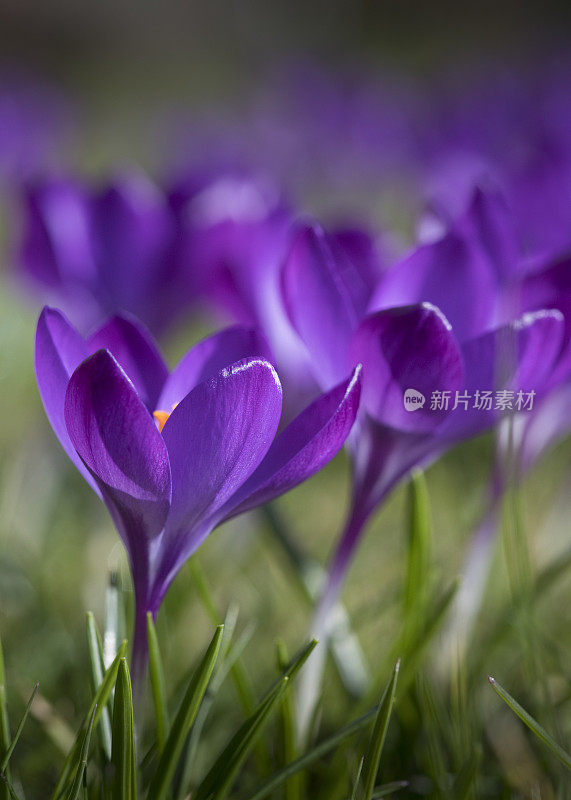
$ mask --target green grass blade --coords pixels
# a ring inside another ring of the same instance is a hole
[[[224,627],[220,624],[216,629],[215,633],[202,661],[194,673],[174,721],[150,787],[148,798],[152,800],[163,800],[168,794],[186,740],[199,709],[210,680],[219,653]]]
[[[260,735],[265,723],[274,709],[282,699],[284,693],[288,687],[290,680],[287,676],[282,678],[278,684],[258,707],[252,716],[245,721],[235,734],[214,764],[204,780],[200,785],[193,796],[193,800],[224,800],[242,764]]]
[[[2,644],[0,640],[0,758],[4,758],[10,745],[10,732],[7,702],[7,694],[5,670]],[[10,796],[9,775],[9,771],[6,774],[6,781],[0,784],[0,800],[9,800]]]
[[[92,675],[92,686],[94,694],[97,691],[103,680],[104,671],[103,658],[103,649],[100,634],[96,624],[94,616],[92,612],[88,612],[86,617],[87,639]],[[101,746],[107,760],[111,760],[111,742],[112,738],[111,729],[111,720],[108,708],[106,707],[102,709],[98,731]]]
[[[115,684],[121,659],[125,657],[128,642],[124,641],[121,645],[116,657],[105,674],[103,680],[92,701],[78,733],[74,744],[65,760],[63,768],[53,793],[52,800],[56,800],[61,797],[70,779],[70,775],[75,771],[80,755],[84,732],[88,726],[95,707],[93,727],[97,726],[102,710],[110,697]]]
[[[245,721],[232,738],[199,787],[193,800],[222,800],[230,788],[243,762],[252,748],[258,740],[264,724],[274,709],[281,700],[291,681],[302,667],[317,644],[317,640],[311,640],[289,663],[284,670],[280,678],[269,691],[251,716]]]
[[[285,766],[295,760],[297,755],[296,736],[295,706],[292,694],[288,692],[285,696],[279,710],[280,733],[279,740],[279,763]],[[300,800],[301,794],[300,777],[299,772],[284,784],[284,800]],[[277,643],[277,654],[278,666],[281,671],[285,670],[289,661],[285,644],[282,640]]]
[[[0,773],[5,774],[10,758],[19,739],[30,711],[31,706],[39,687],[39,683],[36,683],[32,693],[28,701],[26,708],[18,726],[15,734],[8,748],[0,765]]]
[[[390,795],[396,791],[408,787],[408,781],[395,781],[379,787],[376,789],[371,798],[371,800],[381,800],[379,799]]]
[[[364,788],[361,797],[365,800],[370,800],[373,796],[376,778],[394,701],[400,666],[400,659],[395,664],[391,678],[382,697],[372,733],[368,749],[364,760],[362,778]]]
[[[112,728],[112,756],[111,760],[114,770],[113,788],[112,795],[113,800],[136,800],[136,776],[133,708],[131,682],[126,658],[121,658],[119,665],[115,689],[114,710]]]
[[[520,719],[549,749],[567,769],[571,771],[571,757],[553,738],[506,690],[499,684],[495,680],[491,675],[488,680],[496,692],[500,697]]]
[[[430,595],[430,577],[432,573],[430,567],[432,547],[432,534],[428,491],[423,474],[419,472],[413,475],[409,485],[409,499],[408,542],[407,565],[403,601],[404,620],[402,635],[402,640],[405,644],[414,638],[425,617]]]
[[[87,767],[87,762],[92,733],[97,706],[95,706],[88,725],[84,735],[80,753],[80,758],[73,783],[70,792],[68,796],[68,800],[77,800],[80,791],[84,782],[84,777]]]
[[[266,699],[272,694],[274,690],[286,677],[290,679],[294,678],[301,669],[319,642],[315,639],[312,639],[294,656],[286,666],[277,682],[269,690],[264,699]]]
[[[358,769],[356,779],[355,778],[353,789],[350,800],[358,800],[359,793],[361,782],[361,776],[363,768],[364,758],[361,758]]]
[[[147,628],[149,655],[149,673],[155,712],[157,749],[159,754],[163,752],[168,731],[168,715],[164,674],[157,635],[151,612],[147,613]]]
[[[233,619],[234,611],[230,608],[225,621],[224,635],[219,656],[207,694],[204,698],[192,728],[188,749],[185,759],[184,767],[182,771],[179,789],[178,800],[187,800],[189,794],[183,789],[190,785],[191,778],[203,728],[217,694],[230,672],[235,661],[240,658],[252,635],[254,626],[250,626],[244,630],[236,642],[232,643],[228,631],[232,634],[234,625]],[[228,620],[229,628],[227,626],[226,620]]]
[[[284,768],[278,771],[265,782],[248,800],[263,800],[269,796],[295,774],[305,769],[329,753],[368,724],[378,714],[378,708],[376,707],[342,728],[331,736],[324,740]]]

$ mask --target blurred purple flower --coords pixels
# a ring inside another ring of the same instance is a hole
[[[129,171],[106,185],[97,188],[72,179],[46,179],[29,183],[23,193],[23,231],[16,257],[19,274],[43,299],[61,306],[74,320],[83,324],[98,324],[112,313],[123,311],[134,314],[156,333],[164,332],[195,301],[195,291],[181,265],[177,250],[180,238],[173,213],[164,194],[141,173]]]
[[[341,448],[355,420],[360,396],[359,368],[308,407],[276,437],[281,413],[282,389],[264,341],[255,330],[239,327],[226,329],[193,347],[170,375],[151,336],[134,318],[114,317],[84,340],[60,312],[46,307],[39,319],[36,338],[36,372],[39,389],[49,420],[64,449],[97,494],[104,500],[127,550],[132,572],[136,601],[134,658],[140,668],[146,653],[145,617],[148,610],[155,614],[179,568],[219,523],[284,493],[322,468]]]
[[[0,179],[15,180],[25,179],[58,163],[64,146],[69,144],[73,127],[71,110],[66,99],[56,88],[17,70],[7,70],[0,75]]]
[[[537,68],[533,74],[517,75],[501,69],[486,70],[459,85],[449,86],[432,107],[427,122],[428,134],[420,162],[425,178],[425,189],[432,206],[437,208],[448,224],[467,207],[475,183],[493,185],[503,193],[514,214],[514,224],[522,256],[552,257],[568,251],[571,246],[571,120],[568,101],[569,63],[564,61]]]

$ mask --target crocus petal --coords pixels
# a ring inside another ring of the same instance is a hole
[[[364,308],[359,308],[355,296],[367,294],[356,292],[355,286],[362,284],[362,278],[339,246],[333,249],[334,243],[321,228],[306,226],[297,233],[284,265],[282,275],[282,288],[284,303],[292,325],[310,352],[317,377],[322,386],[328,388],[340,381],[346,373],[346,354],[349,341]]]
[[[70,379],[65,400],[65,418],[70,438],[79,455],[96,480],[132,558],[136,556],[138,548],[145,549],[146,543],[161,532],[169,510],[171,485],[167,448],[152,418],[126,374],[108,351],[100,350],[80,364]]]
[[[352,292],[355,307],[361,314],[365,310],[381,275],[381,254],[379,244],[369,233],[359,228],[339,228],[331,232],[330,237],[333,242],[345,252],[352,266],[358,274],[360,280],[351,282],[349,287]]]
[[[448,412],[443,408],[432,408],[430,399],[434,391],[454,393],[463,383],[463,366],[461,352],[447,320],[438,309],[427,303],[378,312],[365,318],[355,333],[350,350],[352,363],[363,363],[363,402],[370,415],[380,423],[408,432],[425,432],[434,429]]]
[[[114,316],[89,337],[88,344],[92,353],[100,349],[106,349],[110,351],[133,383],[146,406],[152,411],[157,408],[158,398],[168,376],[168,370],[153,338],[146,328],[135,319],[122,316]]]
[[[571,368],[571,257],[567,256],[536,270],[525,278],[520,287],[521,295],[520,299],[522,310],[557,309],[564,315],[565,325],[561,356],[552,376],[552,385],[556,385],[569,379]]]
[[[518,250],[518,243],[515,231],[515,224],[509,208],[500,192],[475,188],[471,203],[466,214],[459,224],[465,234],[474,238],[483,249],[489,261],[499,278],[503,281],[517,273],[520,262]]]
[[[95,491],[99,494],[97,484],[79,457],[70,439],[65,422],[64,409],[65,395],[69,380],[75,369],[89,354],[86,343],[60,311],[47,307],[42,310],[37,326],[35,350],[35,367],[39,391],[49,420],[55,433],[67,454]]]
[[[528,470],[546,450],[571,431],[571,423],[569,412],[571,405],[571,382],[557,388],[542,399],[534,413],[529,416],[522,414],[518,420],[518,424],[522,426],[520,431],[516,430],[516,435],[519,434],[520,446],[520,464],[523,471]]]
[[[270,448],[265,458],[249,479],[228,502],[223,510],[223,514],[227,518],[265,503],[289,490],[320,470],[342,447],[353,425],[358,411],[361,388],[360,373],[362,369],[359,365],[349,378],[328,393],[321,396],[286,427]]]
[[[422,246],[386,272],[380,282],[368,308],[373,311],[427,301],[441,309],[451,324],[458,340],[462,341],[480,334],[493,323],[496,311],[497,279],[493,267],[481,248],[472,238],[453,231],[436,242]]]
[[[50,286],[61,286],[64,290],[71,285],[87,285],[94,279],[96,270],[92,249],[92,242],[89,224],[89,199],[80,185],[71,181],[59,180],[34,183],[27,187],[24,200],[26,207],[26,224],[20,251],[21,262],[32,277]]]
[[[169,413],[194,387],[218,374],[221,370],[229,365],[250,357],[257,357],[272,362],[272,358],[269,347],[262,334],[254,329],[235,326],[221,331],[203,340],[193,347],[183,358],[167,379],[156,407]]]
[[[95,239],[98,245],[97,258],[102,306],[111,312],[120,309],[129,309],[142,318],[165,322],[157,319],[157,309],[163,308],[162,295],[168,292],[168,265],[163,263],[165,244],[170,241],[173,224],[166,199],[156,186],[141,173],[132,171],[121,175],[101,192],[92,198],[91,219]]]
[[[201,523],[210,518],[249,477],[266,454],[275,435],[281,414],[282,394],[279,379],[271,364],[261,359],[251,358],[236,363],[194,388],[177,406],[165,424],[163,435],[168,450],[172,472],[173,500],[166,535],[167,541],[174,536],[186,555],[197,545],[192,536]]]
[[[468,399],[468,408],[460,406],[450,414],[437,431],[438,436],[442,442],[459,441],[488,429],[500,418],[502,409],[497,406],[495,392],[502,390],[513,392],[512,409],[515,410],[517,392],[536,392],[536,403],[549,387],[552,371],[559,358],[563,336],[564,324],[562,313],[555,310],[527,313],[521,318],[464,344],[465,381],[462,391]],[[474,408],[476,393],[492,392],[492,408]],[[503,412],[511,410],[506,407]]]

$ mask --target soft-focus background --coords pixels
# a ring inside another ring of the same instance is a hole
[[[360,220],[381,233],[389,252],[400,252],[412,241],[433,180],[444,180],[438,167],[439,140],[486,140],[495,125],[529,130],[528,107],[548,109],[535,103],[546,81],[569,102],[571,5],[564,2],[425,3],[402,0],[363,0],[359,2],[207,2],[83,3],[4,0],[0,13],[0,161],[2,257],[0,292],[0,625],[10,683],[23,698],[37,679],[45,702],[21,744],[20,758],[41,796],[43,769],[60,760],[57,743],[74,725],[89,696],[83,614],[89,608],[104,622],[107,573],[117,568],[129,585],[122,549],[106,513],[62,453],[43,414],[33,374],[33,334],[40,303],[26,294],[14,274],[14,249],[20,226],[15,190],[20,179],[60,170],[102,178],[134,162],[160,181],[183,169],[225,163],[251,168],[277,182],[300,211],[329,221]],[[254,680],[267,685],[274,673],[274,640],[279,634],[294,650],[306,636],[311,610],[298,588],[290,565],[258,514],[233,521],[210,537],[198,554],[221,612],[236,602],[241,628],[254,627],[245,658]],[[404,547],[405,489],[399,489],[376,517],[359,552],[343,596],[370,664],[381,664],[398,629]],[[470,534],[484,506],[493,444],[486,436],[449,454],[427,473],[434,520],[435,580],[448,585],[460,570]],[[519,769],[536,770],[543,797],[555,797],[541,762],[485,683],[490,672],[526,699],[529,685],[517,627],[505,623],[505,635],[483,664],[470,691],[487,757],[496,758],[515,796],[528,796]],[[570,450],[563,442],[534,469],[522,490],[522,507],[535,572],[568,549]],[[294,537],[324,564],[342,519],[348,482],[346,457],[342,454],[320,474],[276,504]],[[158,622],[173,687],[183,677],[211,630],[188,569],[183,569],[169,594]],[[569,648],[571,575],[565,574],[536,609],[554,677],[550,689],[563,735],[571,734]],[[499,545],[479,625],[483,633],[504,613],[510,590],[504,555]],[[179,323],[165,344],[172,363],[214,323],[204,313]],[[325,724],[349,710],[331,669],[326,676]],[[427,658],[427,673],[446,687],[444,657],[436,645]],[[500,132],[498,160],[512,158],[512,139]],[[414,764],[419,775],[427,772],[422,755],[431,749],[421,740]],[[216,714],[239,716],[229,687],[227,705]],[[418,780],[409,796],[430,795],[430,785]],[[397,762],[386,780],[402,777]],[[477,633],[472,655],[479,655]]]

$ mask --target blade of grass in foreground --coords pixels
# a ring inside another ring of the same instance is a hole
[[[59,800],[70,780],[70,776],[74,771],[79,763],[84,732],[89,725],[91,717],[95,708],[93,727],[97,726],[103,708],[108,700],[115,684],[120,662],[125,655],[128,642],[124,641],[121,645],[116,657],[105,674],[102,682],[92,701],[81,726],[74,744],[65,760],[63,768],[53,793],[51,800]]]
[[[221,687],[230,671],[234,662],[240,657],[251,637],[253,628],[246,629],[242,634],[237,642],[232,642],[237,620],[238,608],[230,605],[224,621],[224,630],[219,655],[210,682],[207,693],[204,697],[188,738],[183,755],[182,769],[178,770],[180,777],[177,796],[177,800],[187,800],[188,795],[184,788],[190,785],[201,738],[202,731],[213,704]]]
[[[370,800],[373,796],[375,783],[383,747],[394,702],[400,666],[400,658],[396,663],[390,680],[382,697],[369,745],[363,764],[362,776],[363,790],[361,794],[362,800]]]
[[[291,683],[291,679],[297,674],[317,644],[317,640],[311,640],[288,665],[277,682],[269,691],[251,716],[241,725],[193,795],[193,800],[223,800],[226,796],[235,779],[242,764],[253,747],[258,740],[264,725],[272,712],[282,700]]]
[[[130,677],[126,659],[121,658],[119,665],[116,683],[112,729],[112,756],[111,760],[114,768],[113,800],[136,800],[136,768],[132,693]]]
[[[522,721],[551,751],[561,762],[567,769],[571,771],[571,757],[553,738],[507,691],[499,684],[495,680],[491,675],[488,679],[492,687],[501,698]]]
[[[103,681],[104,670],[103,663],[103,649],[100,634],[96,624],[94,616],[92,612],[87,612],[86,620],[87,632],[87,640],[91,666],[93,691],[96,692]],[[101,713],[98,731],[101,745],[107,759],[110,760],[111,756],[111,721],[108,708],[104,708]]]
[[[225,798],[242,764],[260,735],[264,724],[274,709],[282,699],[284,693],[287,689],[290,681],[286,675],[253,714],[238,730],[217,760],[193,796],[193,800],[221,800]]]
[[[296,738],[295,706],[291,692],[287,693],[279,710],[280,723],[279,752],[279,762],[285,766],[293,761],[297,755]],[[284,785],[284,800],[300,800],[301,794],[300,775],[296,774]],[[277,654],[278,668],[282,671],[287,668],[288,658],[286,646],[281,639],[277,645]]]
[[[84,782],[84,776],[87,766],[87,761],[91,739],[92,732],[97,706],[95,706],[83,739],[81,748],[80,759],[72,786],[67,800],[77,800],[80,791]]]
[[[432,574],[431,554],[432,550],[432,530],[428,492],[424,475],[419,472],[412,476],[408,489],[408,541],[407,564],[403,601],[403,627],[400,639],[405,649],[414,640],[423,621],[429,604]]]
[[[168,730],[168,717],[165,682],[159,645],[151,612],[147,613],[147,628],[149,655],[149,671],[156,721],[156,733],[157,747],[159,755],[163,752]]]
[[[195,672],[189,684],[187,691],[174,721],[163,752],[151,784],[148,796],[149,800],[162,800],[168,795],[185,742],[197,714],[211,677],[218,655],[223,633],[223,625],[219,625],[201,663]]]
[[[18,726],[15,734],[8,748],[0,765],[0,773],[4,774],[14,749],[19,739],[30,711],[31,706],[39,687],[39,683],[36,683],[33,691],[28,701],[26,708]]]
[[[292,776],[319,760],[368,724],[378,713],[379,708],[375,707],[334,734],[320,743],[291,763],[271,776],[266,783],[246,800],[263,800]]]

